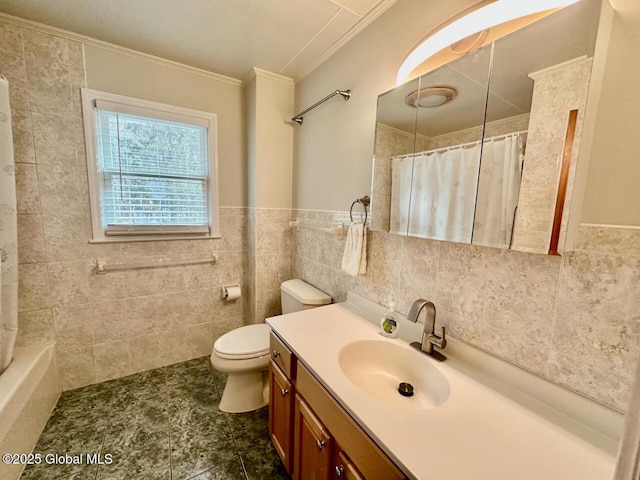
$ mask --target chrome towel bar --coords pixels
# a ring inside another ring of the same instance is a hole
[[[308,108],[291,118],[292,121],[296,122],[301,125],[303,124],[303,116],[308,112],[336,95],[341,95],[345,100],[349,100],[351,94],[350,90],[336,90],[322,99],[317,102]]]
[[[186,265],[203,264],[207,263],[216,264],[219,260],[217,255],[213,255],[211,258],[195,259],[172,260],[161,262],[137,262],[117,264],[107,264],[102,260],[96,260],[96,270],[98,274],[105,274],[109,272],[116,271],[135,269],[153,268]]]

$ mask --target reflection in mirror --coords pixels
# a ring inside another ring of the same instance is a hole
[[[528,131],[519,138],[525,142],[524,162],[511,243],[511,249],[539,253],[550,253],[556,199],[559,189],[560,172],[570,111],[578,110],[571,158],[566,159],[569,169],[566,198],[562,207],[562,225],[557,243],[563,245],[567,221],[572,199],[572,187],[587,96],[601,4],[599,0],[583,0],[495,42],[490,91],[487,107],[487,136],[504,132],[488,133],[489,125],[513,120],[511,131]],[[491,235],[476,235],[482,229],[474,227],[473,244],[508,247],[510,243],[497,245]],[[483,188],[482,175],[478,195],[478,211],[486,189],[505,187],[488,184]],[[488,146],[485,142],[483,154],[483,171]],[[508,195],[507,189],[502,188],[504,196]]]
[[[600,0],[583,0],[507,36],[486,47],[420,77],[421,93],[431,87],[451,86],[456,89],[456,99],[437,107],[419,107],[415,130],[403,132],[415,145],[414,153],[386,148],[384,176],[377,171],[380,148],[382,118],[386,118],[385,108],[401,109],[405,105],[405,97],[417,87],[404,85],[384,95],[388,102],[379,102],[373,182],[372,228],[408,235],[548,254],[553,223],[560,169],[569,112],[578,109],[578,114],[562,221],[566,221],[590,74],[600,10]],[[478,92],[486,92],[488,66],[492,63],[488,97]],[[475,90],[477,94],[475,101],[461,100]],[[481,158],[471,153],[474,148],[482,149]],[[444,158],[460,158],[452,162],[436,161]],[[410,190],[407,189],[409,168],[411,172]],[[472,202],[461,191],[471,193]],[[389,222],[391,215],[384,212],[393,212],[394,222]],[[565,229],[560,229],[560,246]],[[459,202],[462,207],[451,206],[454,201]],[[494,55],[489,62],[490,46]],[[465,171],[463,175],[453,175],[457,171]],[[398,183],[392,187],[391,176]],[[455,84],[458,75],[463,83]],[[392,208],[392,197],[398,204]],[[393,97],[397,104],[390,106]]]
[[[410,207],[407,213],[408,235],[418,237],[466,243],[471,242],[478,175],[480,164],[484,116],[491,55],[490,45],[422,76],[419,96],[426,100],[433,98],[427,106],[418,106],[417,135],[421,140],[413,157],[411,190],[403,192],[400,198],[410,197]],[[456,92],[456,97],[445,103],[438,102],[438,88],[448,88]],[[393,181],[396,177],[396,163],[401,160],[393,159]]]
[[[417,108],[406,106],[405,100],[407,96],[419,89],[419,79],[415,79],[378,97],[378,112],[376,125],[372,191],[375,192],[370,209],[372,214],[371,229],[386,231],[401,235],[407,235],[406,222],[401,225],[401,212],[409,212],[409,198],[404,199],[405,203],[394,202],[394,208],[391,208],[391,197],[399,198],[403,192],[411,190],[411,158],[406,157],[408,176],[398,178],[392,185],[392,159],[415,152]]]

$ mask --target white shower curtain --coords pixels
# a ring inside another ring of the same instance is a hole
[[[11,117],[9,98],[8,81],[0,74],[0,373],[4,371],[11,361],[18,328],[17,305],[18,280],[17,263],[17,219],[14,162]]]
[[[392,187],[391,200],[390,223],[390,233],[402,235],[407,235],[408,231],[408,218],[413,165],[413,156],[397,157],[392,159]]]
[[[473,229],[473,244],[505,248],[510,246],[516,205],[518,204],[523,157],[523,146],[521,134],[515,133],[498,140],[489,139],[485,140],[482,155],[474,224]]]
[[[406,230],[410,236],[469,243],[471,239],[480,154],[480,143],[445,149],[430,151],[406,158],[393,159],[392,200],[392,228],[396,223],[393,219],[395,214],[399,219],[397,224]],[[399,178],[397,190],[395,183]],[[406,184],[410,181],[411,188]]]

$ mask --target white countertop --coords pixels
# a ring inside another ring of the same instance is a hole
[[[358,340],[376,340],[392,342],[412,350],[404,340],[384,338],[378,333],[380,329],[358,314],[347,303],[327,306],[267,319],[268,324],[340,403],[369,434],[409,478],[424,480],[608,480],[612,478],[615,466],[616,441],[542,404],[538,400],[510,396],[472,374],[473,368],[454,355],[456,348],[444,350],[450,358],[442,364],[430,359],[447,379],[451,388],[450,396],[443,404],[427,410],[389,409],[388,405],[364,392],[347,378],[338,363],[338,353],[345,345]],[[571,408],[571,395],[575,395],[577,408],[588,400],[567,391]],[[619,414],[605,412],[603,416],[613,415],[613,423],[621,423]],[[531,375],[534,381],[545,381]]]

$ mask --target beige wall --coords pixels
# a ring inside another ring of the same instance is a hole
[[[294,148],[294,207],[301,208],[346,210],[354,200],[370,193],[377,96],[395,86],[395,76],[403,58],[420,38],[444,20],[473,4],[476,0],[453,0],[445,2],[426,2],[419,0],[401,0],[307,77],[296,84],[296,112],[306,108],[336,89],[352,89],[352,98],[346,102],[339,97],[335,97],[307,114],[302,126],[297,127]]]
[[[255,131],[256,139],[256,153],[255,170],[252,174],[256,176],[256,206],[262,208],[292,208],[292,187],[293,127],[290,120],[293,115],[294,86],[291,79],[270,74],[256,70],[255,85],[256,89],[255,102],[256,127]]]
[[[582,218],[583,223],[623,225],[640,225],[640,191],[638,187],[640,180],[640,136],[637,131],[640,115],[640,96],[636,94],[640,80],[640,63],[638,59],[638,45],[640,45],[640,2],[633,0],[622,0],[616,2],[611,35],[608,46],[604,75],[595,129],[596,134],[593,140]]]
[[[238,82],[232,83],[209,76],[192,72],[165,64],[93,46],[86,46],[85,53],[87,87],[95,89],[178,106],[206,111],[217,114],[218,128],[218,147],[220,206],[247,206],[247,176],[244,110],[243,103],[244,87]]]

